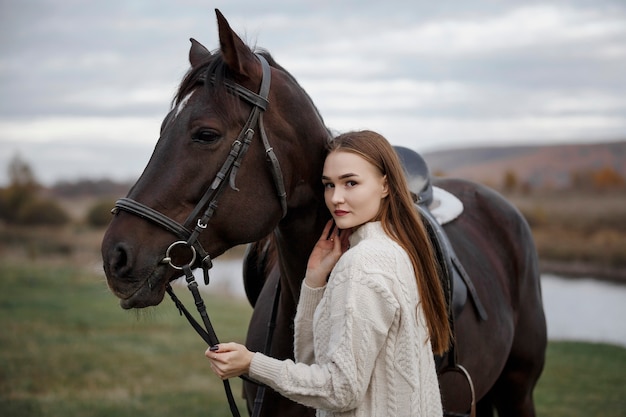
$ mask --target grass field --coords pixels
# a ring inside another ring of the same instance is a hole
[[[4,259],[0,265],[0,415],[7,417],[18,416],[121,416],[230,416],[221,381],[211,373],[203,354],[206,347],[168,300],[158,307],[138,312],[123,311],[98,274],[61,265],[18,266]],[[616,417],[626,415],[626,349],[613,346],[553,341],[549,346],[546,368],[535,394],[539,416],[560,417],[593,416]],[[222,340],[243,341],[251,309],[244,301],[211,295],[206,301],[217,332]],[[240,383],[234,380],[234,391],[239,397]]]
[[[192,416],[230,416],[220,380],[212,374],[203,354],[206,347],[169,300],[158,307],[141,311],[123,311],[107,288],[103,278],[66,267],[18,267],[4,264],[0,268],[0,367],[0,415],[5,416]],[[222,297],[211,297],[208,308],[218,334],[224,340],[243,341],[251,309],[247,304]],[[232,387],[238,398],[241,391],[239,380],[235,380]]]

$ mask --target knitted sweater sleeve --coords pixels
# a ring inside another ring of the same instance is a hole
[[[374,367],[399,308],[398,303],[384,283],[386,279],[378,273],[364,272],[358,261],[346,259],[342,268],[336,268],[316,312],[315,343],[315,363],[299,363],[289,360],[279,361],[256,352],[250,367],[250,376],[268,385],[288,398],[314,408],[335,411],[347,411],[358,406],[366,393]]]
[[[296,315],[294,321],[294,351],[295,361],[309,365],[315,363],[313,326],[313,319],[314,313],[324,293],[326,287],[316,288],[311,288],[303,281]]]

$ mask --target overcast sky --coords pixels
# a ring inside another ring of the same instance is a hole
[[[17,154],[31,165],[41,183],[88,178],[137,179],[149,158],[177,86],[188,67],[189,37],[193,37],[212,50],[218,45],[214,8],[218,7],[246,42],[269,50],[278,62],[294,75],[315,101],[328,126],[338,131],[367,128],[382,132],[392,143],[423,151],[482,145],[495,145],[626,140],[626,0],[503,1],[491,0],[424,1],[408,0],[297,1],[285,0],[154,1],[110,0],[0,0],[0,184],[5,184],[8,161]]]

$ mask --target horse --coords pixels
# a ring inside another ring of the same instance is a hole
[[[124,309],[139,308],[160,304],[171,281],[195,267],[208,271],[212,260],[236,245],[250,244],[245,258],[246,290],[254,307],[245,344],[253,351],[263,350],[267,324],[271,315],[275,314],[275,330],[270,355],[277,358],[293,358],[293,320],[309,254],[330,216],[325,206],[320,178],[328,142],[333,136],[313,102],[294,77],[274,60],[269,51],[251,49],[233,30],[224,16],[216,9],[220,47],[212,52],[192,38],[189,54],[190,67],[161,126],[160,135],[148,164],[125,198],[119,200],[100,246],[108,286]],[[457,359],[471,376],[476,416],[492,416],[495,409],[500,416],[534,417],[533,391],[544,366],[547,341],[536,250],[528,225],[518,211],[498,193],[482,185],[460,179],[433,178],[433,184],[458,197],[464,205],[463,215],[443,227],[446,234],[470,278],[489,318],[484,320],[468,305],[455,318],[454,351]],[[260,416],[314,416],[314,412],[267,389]],[[445,409],[458,410],[467,408],[467,380],[441,377],[440,382]],[[252,410],[257,387],[247,382],[244,388],[248,406]],[[273,312],[277,284],[282,288]]]

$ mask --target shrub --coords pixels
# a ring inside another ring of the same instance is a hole
[[[10,186],[6,188],[0,189],[0,219],[1,219],[9,223],[15,223],[19,222],[19,213],[25,205],[31,204],[35,197],[35,192],[29,188],[18,186]]]
[[[16,218],[16,223],[24,225],[43,225],[58,226],[66,224],[69,220],[69,216],[57,203],[52,200],[30,200],[20,206]]]
[[[546,225],[547,221],[547,216],[545,210],[540,206],[534,206],[526,208],[519,208],[531,228],[541,227]]]
[[[89,226],[96,227],[103,227],[108,225],[112,217],[111,210],[114,206],[114,201],[109,199],[101,200],[93,205],[88,211],[86,218],[86,222]]]

